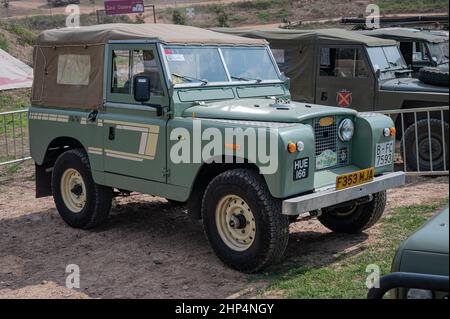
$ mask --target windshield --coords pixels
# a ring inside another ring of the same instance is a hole
[[[201,47],[181,47],[169,46],[164,48],[164,53],[172,80],[173,84],[186,84],[205,85],[216,82],[254,82],[258,83],[262,81],[279,81],[278,72],[266,47]]]
[[[448,57],[449,53],[448,40],[447,42],[435,43],[429,43],[428,46],[431,56],[435,60],[437,64],[441,64],[448,63],[449,59]]]
[[[381,72],[380,78],[395,78],[395,73],[390,71],[396,71],[404,69],[408,69],[406,65],[397,46],[386,46],[384,47],[371,47],[367,48],[367,50],[369,57],[374,69],[377,70],[379,69]]]

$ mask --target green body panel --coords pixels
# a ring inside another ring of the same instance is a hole
[[[110,94],[112,49],[130,50],[148,48],[153,49],[156,55],[160,55],[156,44],[114,43],[106,47],[105,102],[92,123],[87,118],[90,112],[71,109],[36,107],[30,107],[30,133],[31,155],[38,165],[43,164],[49,144],[58,137],[72,138],[81,144],[88,154],[95,183],[132,191],[137,191],[185,202],[189,198],[200,170],[218,157],[214,153],[202,158],[192,142],[188,145],[190,157],[189,163],[172,161],[171,153],[174,145],[191,138],[201,141],[200,150],[209,143],[209,139],[196,139],[193,132],[194,125],[201,124],[201,132],[212,128],[226,136],[226,130],[242,129],[243,134],[237,134],[233,140],[222,141],[219,145],[225,149],[225,155],[250,162],[262,170],[271,163],[264,162],[246,147],[234,150],[227,149],[226,145],[246,144],[245,129],[252,128],[266,132],[265,146],[277,147],[276,170],[269,172],[262,171],[270,192],[276,198],[285,198],[312,192],[316,188],[334,184],[337,175],[374,166],[376,144],[393,140],[393,137],[383,137],[383,129],[394,125],[389,117],[373,114],[359,114],[355,110],[325,106],[283,101],[290,98],[288,84],[283,82],[265,83],[254,82],[222,85],[187,86],[181,87],[172,85],[162,77],[164,96],[152,96],[148,104],[163,106],[165,111],[159,117],[154,107],[137,103],[130,95]],[[348,148],[350,161],[341,167],[318,170],[316,164],[314,122],[325,117],[332,117],[336,125],[344,118],[351,118],[355,124],[355,134],[351,142],[336,141],[337,145]],[[300,180],[294,180],[294,161],[306,158],[309,162],[308,175]],[[290,154],[287,150],[288,143],[304,142],[304,150]],[[392,171],[393,164],[376,168],[376,175]],[[165,70],[161,61],[157,68]],[[271,143],[269,131],[275,136]]]

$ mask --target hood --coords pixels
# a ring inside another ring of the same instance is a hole
[[[272,99],[243,99],[241,100],[231,100],[207,103],[191,107],[184,111],[183,116],[190,117],[195,113],[195,118],[211,118],[218,119],[241,120],[269,122],[279,122],[290,123],[301,122],[310,119],[324,116],[337,115],[354,115],[358,112],[354,111],[355,110],[304,103],[292,102],[285,104],[277,103]]]
[[[448,207],[434,217],[414,234],[406,240],[402,248],[406,250],[439,253],[448,255],[449,251],[449,210]]]
[[[447,62],[445,63],[440,64],[436,67],[440,70],[444,72],[449,72],[449,62]]]
[[[393,79],[385,81],[381,85],[382,90],[398,91],[407,92],[419,92],[434,93],[438,93],[449,94],[449,88],[447,87],[436,86],[424,83],[419,80],[415,78],[399,78],[397,79]]]

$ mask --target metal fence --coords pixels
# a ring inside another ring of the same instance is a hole
[[[396,170],[404,170],[408,175],[449,175],[448,159],[450,154],[447,148],[449,142],[448,129],[448,116],[449,106],[443,107],[434,107],[398,110],[391,110],[379,112],[390,116],[397,124],[397,139],[394,159]],[[16,163],[30,159],[28,131],[28,124],[27,109],[0,113],[0,166]]]
[[[28,119],[27,115],[28,110],[18,110],[0,113],[0,166],[2,166],[19,162],[30,159],[28,131]]]
[[[440,107],[431,107],[408,109],[383,111],[379,112],[391,117],[396,124],[397,129],[396,158],[395,162],[398,170],[402,170],[410,175],[449,175],[449,169],[448,164],[449,154],[447,147],[449,140],[449,135],[448,116],[449,106],[444,106]]]

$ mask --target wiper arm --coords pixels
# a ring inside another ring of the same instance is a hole
[[[256,81],[258,83],[262,82],[262,80],[258,78],[254,79],[249,78],[241,77],[230,75],[231,78],[236,80],[243,81]]]
[[[398,64],[394,62],[390,61],[388,61],[389,64],[395,67],[399,65]]]
[[[200,79],[193,77],[186,76],[184,75],[180,75],[176,73],[172,73],[173,76],[180,78],[184,80],[186,80],[190,82],[197,81],[202,82],[202,85],[204,85],[208,84],[208,81],[205,79]]]

